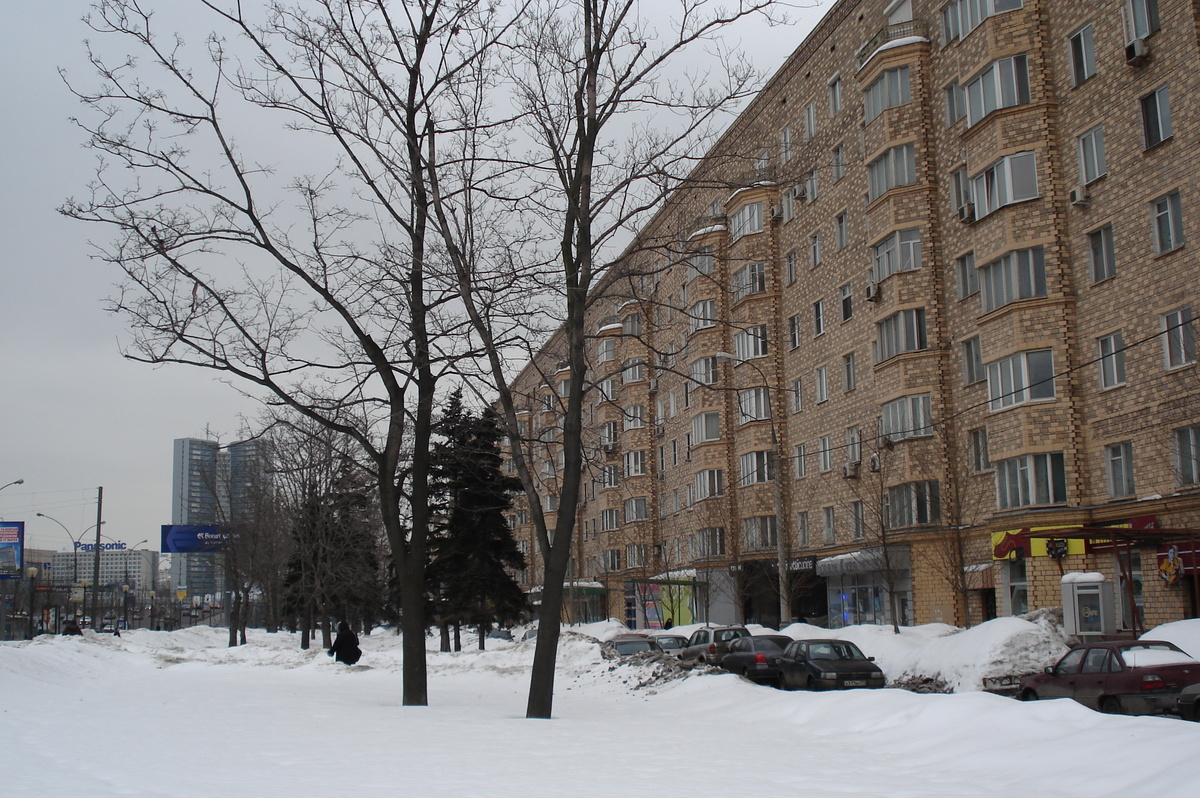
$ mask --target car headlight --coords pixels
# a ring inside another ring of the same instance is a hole
[[[819,678],[829,680],[833,680],[838,678],[838,674],[835,672],[823,672],[819,674]]]

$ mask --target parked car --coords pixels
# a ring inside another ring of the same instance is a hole
[[[785,648],[780,661],[780,684],[785,689],[801,689],[816,690],[862,688],[882,688],[885,684],[884,674],[871,657],[867,657],[853,642],[837,639],[808,639],[794,641]]]
[[[1024,701],[1062,697],[1071,698],[1088,707],[1105,713],[1140,715],[1179,711],[1178,701],[1184,688],[1200,682],[1200,662],[1167,641],[1139,640],[1126,642],[1087,643],[1074,648],[1042,673],[1032,675],[1021,682],[1019,695]]]
[[[1200,721],[1200,684],[1193,684],[1183,689],[1180,693],[1177,703],[1177,711],[1182,719],[1194,721]]]
[[[683,635],[667,633],[659,633],[650,635],[664,652],[677,656],[688,643],[688,638]]]
[[[779,665],[783,649],[793,641],[785,635],[759,635],[734,639],[730,642],[728,652],[722,658],[720,663],[725,669],[755,681],[778,685],[780,672]]]
[[[620,634],[608,641],[618,655],[623,656],[647,652],[661,652],[661,649],[654,639],[642,634]]]
[[[708,626],[695,630],[689,639],[686,646],[679,654],[679,658],[685,661],[695,660],[706,664],[718,664],[728,649],[730,643],[736,639],[750,636],[749,630],[742,626]]]

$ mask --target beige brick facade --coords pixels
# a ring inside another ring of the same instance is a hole
[[[778,622],[778,564],[788,562],[791,616],[842,622],[973,623],[991,615],[1060,604],[1059,564],[1032,547],[1020,563],[993,558],[993,533],[1036,527],[1080,527],[1152,518],[1159,529],[1200,527],[1200,477],[1184,443],[1200,440],[1200,375],[1193,323],[1164,333],[1165,325],[1200,314],[1200,61],[1196,9],[1184,0],[1148,0],[1161,24],[1143,39],[1149,58],[1127,64],[1126,4],[996,0],[960,4],[992,11],[976,27],[948,37],[945,3],[842,0],[834,6],[646,227],[617,266],[589,322],[590,391],[584,418],[589,473],[577,530],[573,613],[627,617],[638,624],[699,619]],[[1157,577],[1160,544],[1149,536],[1135,547],[1145,625],[1197,614],[1191,575],[1169,586]],[[558,349],[554,338],[521,376],[529,407],[523,437],[543,440],[556,419]],[[1062,561],[1066,571],[1101,571],[1120,586],[1115,557],[1086,547]],[[1084,176],[1080,136],[1094,144],[1101,128],[1104,166]],[[534,459],[552,491],[555,451],[550,441]],[[657,617],[643,596],[654,578],[669,580]],[[1148,123],[1163,131],[1169,107],[1170,135],[1147,147]],[[950,100],[969,106],[976,97],[983,106],[951,121]],[[532,529],[516,514],[516,535],[529,541]],[[1090,75],[1077,74],[1072,55],[1085,55]],[[527,582],[540,582],[535,545]],[[877,559],[842,556],[865,550]]]

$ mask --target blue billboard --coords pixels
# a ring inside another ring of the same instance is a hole
[[[208,552],[219,550],[230,536],[228,531],[213,525],[161,525],[161,553],[185,553]]]
[[[21,521],[0,522],[0,578],[8,579],[21,577],[23,569],[23,553],[24,531],[25,522]]]

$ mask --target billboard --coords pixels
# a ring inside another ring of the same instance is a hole
[[[21,578],[23,569],[23,546],[25,521],[11,521],[9,522],[0,522],[0,578]]]
[[[228,531],[213,525],[161,525],[161,552],[186,554],[219,550],[230,535]]]

